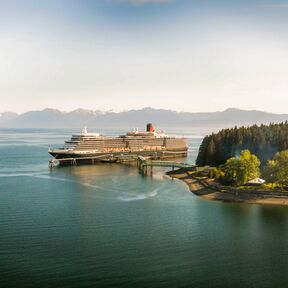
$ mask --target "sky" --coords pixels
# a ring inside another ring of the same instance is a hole
[[[68,111],[80,108],[95,110],[108,110],[119,111],[149,107],[191,112],[210,111],[221,111],[231,107],[262,110],[277,113],[288,113],[288,0],[113,0],[0,0],[0,112],[11,111],[21,113],[31,110],[40,110],[48,107]]]

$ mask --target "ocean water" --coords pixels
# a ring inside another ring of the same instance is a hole
[[[0,137],[0,287],[165,287],[286,287],[288,282],[288,207],[282,207],[222,203],[202,200],[189,192],[185,184],[164,175],[164,170],[156,169],[152,177],[141,176],[136,169],[128,165],[106,164],[91,166],[63,167],[49,170],[48,165],[49,156],[47,152],[48,145],[59,146],[75,131],[67,129],[57,130],[1,129]],[[168,129],[169,134],[186,135],[189,139],[189,156],[187,161],[194,162],[200,144],[205,131],[200,127],[186,130]],[[106,134],[115,135],[124,131],[109,129]]]

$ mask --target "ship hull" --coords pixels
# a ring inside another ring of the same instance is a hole
[[[186,148],[182,149],[179,149],[155,151],[139,151],[103,152],[105,151],[94,153],[89,153],[85,154],[81,153],[65,151],[48,151],[54,158],[54,159],[58,161],[61,166],[69,165],[82,164],[95,164],[101,162],[115,162],[119,159],[123,159],[127,158],[127,160],[131,159],[135,156],[151,157],[153,159],[181,158],[187,156],[187,149]]]

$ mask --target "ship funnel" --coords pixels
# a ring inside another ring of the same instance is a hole
[[[155,130],[152,124],[153,123],[149,123],[148,122],[146,131],[149,132],[154,132]]]

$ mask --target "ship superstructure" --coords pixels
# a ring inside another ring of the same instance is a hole
[[[110,159],[119,155],[128,155],[149,156],[155,158],[182,157],[187,155],[188,146],[186,138],[171,137],[162,132],[156,132],[153,126],[150,122],[147,126],[146,131],[139,131],[138,128],[133,128],[131,132],[115,137],[107,137],[97,133],[88,133],[87,128],[84,128],[81,133],[73,135],[70,140],[65,141],[65,145],[61,148],[47,151],[56,159],[74,158],[84,160],[90,158],[101,161],[101,160]]]

